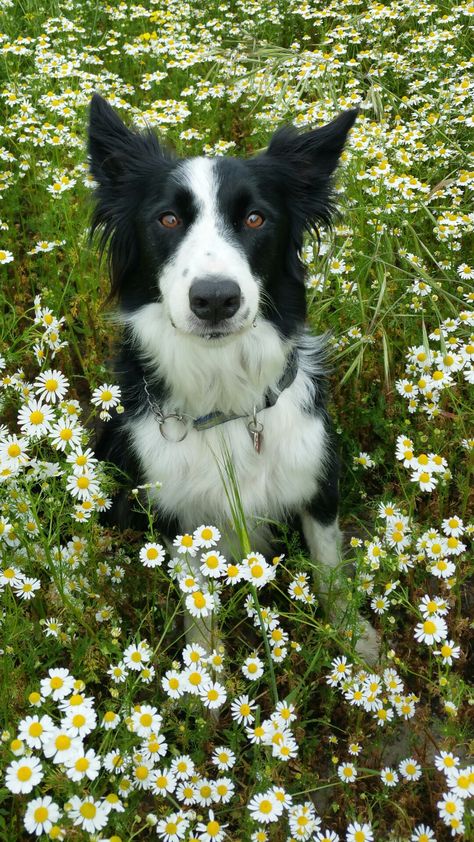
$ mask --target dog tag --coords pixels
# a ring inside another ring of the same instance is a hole
[[[247,425],[250,436],[251,437],[254,449],[258,453],[260,453],[262,444],[263,434],[263,423],[256,421],[255,413],[253,418]]]

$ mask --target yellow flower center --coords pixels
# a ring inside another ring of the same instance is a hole
[[[34,812],[34,820],[39,824],[45,822],[48,817],[48,810],[45,806],[41,806],[36,808]]]
[[[220,830],[220,824],[216,821],[214,820],[209,822],[206,829],[208,834],[212,837],[218,836],[217,835]]]
[[[423,631],[427,634],[432,635],[436,630],[436,624],[431,620],[426,620],[423,624]]]
[[[53,378],[50,378],[45,382],[44,387],[47,391],[52,392],[56,391],[59,385],[57,380]]]
[[[84,772],[88,769],[90,764],[89,760],[85,757],[82,757],[75,761],[75,769],[80,772]]]
[[[18,444],[14,443],[9,445],[7,452],[10,457],[15,458],[19,456],[21,452],[21,449]]]
[[[264,799],[260,804],[260,812],[264,814],[268,814],[271,813],[272,809],[272,804],[270,800],[266,799]]]
[[[149,769],[145,766],[141,765],[136,767],[135,772],[135,776],[140,780],[146,780],[149,774]]]
[[[28,781],[31,777],[32,775],[32,771],[30,767],[28,766],[23,766],[19,767],[17,772],[17,776],[20,781],[24,782]]]
[[[211,539],[213,534],[211,529],[207,528],[206,528],[202,530],[201,535],[202,539],[206,541],[210,540]]]
[[[55,743],[56,749],[59,751],[63,751],[69,749],[71,744],[71,738],[66,735],[60,735],[56,738]]]
[[[34,410],[30,415],[30,423],[37,425],[42,423],[44,419],[44,413],[38,410]]]
[[[152,560],[157,558],[158,554],[158,552],[156,548],[152,547],[148,549],[146,553],[148,559]]]
[[[42,724],[39,722],[35,722],[31,723],[28,730],[29,730],[29,735],[33,737],[37,737],[41,735],[44,729],[43,728]]]
[[[97,810],[94,804],[90,802],[86,802],[82,804],[79,811],[85,819],[92,819],[95,817]]]
[[[75,714],[72,719],[72,723],[76,728],[80,728],[86,723],[86,719],[84,715],[82,714]]]
[[[145,727],[150,727],[152,723],[152,718],[151,714],[147,713],[145,713],[140,716],[140,723]]]
[[[193,539],[191,535],[187,534],[185,534],[184,536],[183,534],[181,541],[181,545],[187,547],[191,547],[193,543]]]
[[[64,682],[62,678],[58,676],[56,676],[51,679],[50,684],[51,688],[54,689],[58,689],[62,687]]]
[[[101,393],[101,400],[105,402],[106,402],[111,400],[113,396],[111,391],[107,389]]]
[[[81,476],[77,478],[77,487],[81,489],[86,489],[89,487],[90,481],[88,477],[85,476]]]
[[[196,608],[200,609],[204,608],[206,604],[206,600],[202,592],[200,591],[196,591],[196,592],[192,594],[193,600],[196,607]]]

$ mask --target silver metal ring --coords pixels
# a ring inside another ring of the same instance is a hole
[[[178,443],[184,440],[188,434],[190,429],[190,424],[182,415],[176,414],[171,414],[166,416],[163,416],[159,423],[160,431],[161,435],[168,441]],[[171,430],[167,433],[165,429],[165,424],[170,421],[173,422],[172,426],[174,426],[175,421],[183,427],[181,434],[179,431],[179,427],[176,431],[175,435],[170,434]]]

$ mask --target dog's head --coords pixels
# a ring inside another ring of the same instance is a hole
[[[305,319],[304,272],[299,256],[304,232],[320,223],[329,223],[333,209],[331,193],[332,177],[349,131],[356,117],[356,110],[346,111],[326,126],[302,133],[289,126],[275,132],[266,151],[248,160],[233,158],[177,158],[149,131],[138,133],[127,128],[104,98],[94,94],[90,108],[89,148],[91,172],[98,184],[96,194],[97,202],[92,229],[102,228],[102,248],[108,246],[113,296],[117,296],[122,310],[131,311],[155,301],[161,302],[167,317],[177,330],[209,341],[238,335],[251,326],[257,316],[270,320],[284,337],[293,334]]]

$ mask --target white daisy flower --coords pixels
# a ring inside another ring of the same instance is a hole
[[[55,403],[63,399],[69,387],[69,383],[66,377],[58,370],[49,369],[39,374],[34,383],[35,390],[39,397],[48,403]]]
[[[161,565],[165,558],[165,551],[161,544],[153,542],[148,542],[140,549],[139,558],[142,564],[146,567],[153,568]]]
[[[63,762],[67,770],[66,774],[69,779],[75,782],[82,780],[85,777],[90,780],[94,780],[99,774],[101,766],[101,760],[92,749],[75,752]]]
[[[101,408],[107,410],[116,406],[120,403],[121,397],[121,391],[119,386],[103,384],[103,385],[95,389],[92,394],[91,400],[92,404]]]
[[[201,548],[209,549],[217,544],[221,537],[220,531],[214,526],[203,525],[198,527],[193,534],[193,538],[196,544]]]
[[[215,599],[214,595],[206,591],[199,590],[195,590],[187,596],[185,600],[186,607],[192,617],[207,617],[211,615],[215,607]]]
[[[69,818],[72,819],[74,825],[80,827],[85,831],[89,833],[94,833],[104,828],[108,820],[109,808],[105,806],[103,802],[94,800],[93,796],[88,796],[82,799],[78,796],[72,796],[70,800],[70,809],[68,812]]]
[[[58,821],[60,814],[60,809],[50,796],[45,796],[33,800],[28,804],[24,819],[24,825],[28,833],[37,835],[48,834],[54,824]]]
[[[393,769],[389,767],[384,767],[380,773],[382,781],[386,786],[391,788],[395,786],[399,780],[398,773]]]
[[[5,775],[5,785],[13,794],[28,794],[43,778],[42,764],[36,756],[24,757],[19,760],[14,761],[7,767]]]
[[[441,617],[437,615],[433,615],[428,619],[423,622],[418,624],[415,628],[414,635],[419,642],[423,642],[429,645],[447,639],[447,626],[445,620]]]
[[[207,709],[216,709],[220,707],[225,703],[227,696],[226,691],[222,684],[215,682],[211,682],[199,691],[199,695],[202,702]]]
[[[40,749],[44,738],[45,732],[51,729],[54,725],[53,720],[47,715],[41,716],[35,715],[26,717],[19,722],[18,737],[22,740],[32,749]]]
[[[68,418],[62,417],[55,424],[51,424],[49,435],[49,440],[55,449],[64,452],[68,446],[76,448],[80,443],[83,430],[82,426]]]
[[[399,771],[402,776],[403,777],[408,780],[414,781],[418,780],[421,776],[422,772],[420,766],[415,759],[410,757],[400,762],[399,767]]]
[[[283,811],[283,806],[280,801],[276,798],[272,790],[253,796],[249,802],[247,807],[253,820],[266,824],[278,821]]]
[[[256,656],[249,656],[245,661],[241,668],[242,672],[247,679],[251,680],[255,680],[259,678],[263,675],[264,671],[264,665],[260,658]]]
[[[36,399],[32,399],[18,411],[18,422],[22,433],[30,438],[37,438],[44,435],[50,430],[50,426],[54,419],[54,413],[52,408],[46,404]]]
[[[40,685],[41,694],[45,697],[51,696],[54,701],[58,701],[71,694],[74,688],[75,679],[66,668],[51,668],[48,672],[48,677],[41,680]]]

